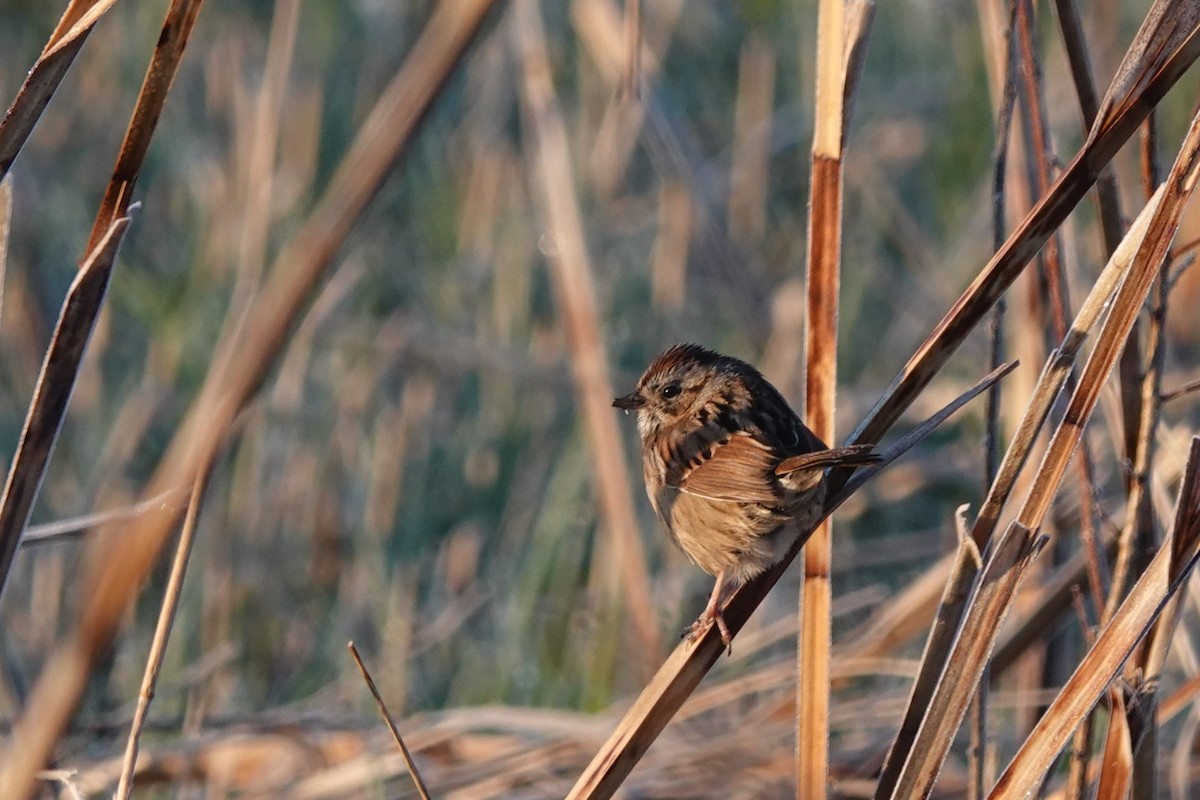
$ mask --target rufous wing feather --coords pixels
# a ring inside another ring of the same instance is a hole
[[[883,457],[875,450],[873,445],[851,445],[792,456],[783,460],[774,470],[777,477],[804,470],[822,470],[839,466],[859,466],[879,462]]]
[[[684,471],[676,486],[680,491],[714,500],[767,504],[775,504],[780,500],[773,490],[771,475],[776,459],[771,448],[747,433],[738,432],[725,441],[712,445],[705,457],[694,467]]]

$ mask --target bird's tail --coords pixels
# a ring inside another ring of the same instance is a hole
[[[874,445],[866,444],[832,448],[794,456],[784,459],[775,469],[776,475],[781,476],[799,471],[818,470],[841,466],[858,466],[880,462],[883,456],[874,449]]]

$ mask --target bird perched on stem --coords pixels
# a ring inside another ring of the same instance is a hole
[[[693,562],[717,578],[704,612],[684,633],[693,640],[715,623],[727,648],[733,639],[722,615],[726,595],[784,557],[798,534],[816,525],[824,506],[827,470],[832,467],[864,465],[882,460],[869,444],[828,449],[803,423],[777,390],[751,364],[692,344],[677,344],[658,356],[642,375],[634,391],[613,401],[614,407],[638,413],[637,425],[642,445],[644,474],[649,500],[675,542]]]

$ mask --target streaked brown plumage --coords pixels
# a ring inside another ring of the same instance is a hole
[[[616,408],[637,410],[647,491],[655,511],[675,541],[694,563],[717,578],[706,609],[687,632],[692,639],[715,622],[727,647],[732,638],[721,614],[726,590],[738,587],[784,557],[798,532],[815,525],[824,503],[826,469],[840,465],[859,465],[880,460],[869,445],[828,449],[803,423],[780,394],[751,364],[690,344],[678,344],[658,356],[645,371],[634,391],[613,401]]]

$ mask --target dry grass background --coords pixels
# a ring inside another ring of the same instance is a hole
[[[0,331],[0,449],[13,453],[74,267],[105,234],[110,254],[125,236],[38,498],[0,599],[0,705],[7,781],[44,738],[54,757],[36,788],[48,797],[113,793],[172,559],[158,556],[186,507],[194,473],[207,471],[190,558],[133,782],[139,797],[411,797],[415,791],[344,645],[356,640],[435,798],[564,796],[702,603],[707,583],[658,532],[642,497],[631,425],[606,404],[667,343],[690,339],[754,360],[797,405],[804,398],[805,260],[816,69],[817,3],[637,2],[642,55],[631,75],[626,8],[611,1],[459,3],[436,24],[434,3],[206,2],[201,9],[156,129],[133,126],[149,145],[135,186],[117,181],[93,226],[168,3],[69,3],[90,32],[48,50],[29,83],[63,81],[23,147],[7,138],[28,104],[0,132],[0,166],[19,151],[0,197]],[[956,722],[934,738],[950,755],[928,792],[976,797],[1058,750],[1021,744],[1057,723],[1090,732],[1050,774],[1046,796],[1194,796],[1197,595],[1189,582],[1115,682],[1108,680],[1190,559],[1186,544],[1200,501],[1183,502],[1172,547],[1150,561],[1173,521],[1200,393],[1157,399],[1200,378],[1199,273],[1189,269],[1200,218],[1167,196],[1157,247],[1170,241],[1170,208],[1181,214],[1165,292],[1153,288],[1137,324],[1138,345],[1106,384],[1081,366],[1122,341],[1117,331],[1087,340],[1073,378],[1099,403],[1063,487],[1038,522],[1051,541],[1019,576],[1014,612],[999,630],[977,758]],[[982,2],[950,8],[911,0],[878,6],[854,94],[844,153],[836,430],[853,428],[1086,138],[1063,34],[1073,7]],[[987,488],[983,403],[974,403],[841,506],[833,540],[832,581],[828,762],[833,796],[875,796],[948,573],[974,575],[960,503],[979,510]],[[626,797],[795,796],[797,567],[792,567],[619,789]],[[1159,105],[1150,147],[1136,138],[1117,154],[1105,207],[1086,199],[1009,291],[1002,349],[1023,363],[1003,384],[998,459],[1025,412],[1048,349],[1059,344],[1122,233],[1113,198],[1128,225],[1176,159],[1196,100],[1191,73]],[[64,7],[0,0],[0,96],[16,97]],[[1149,6],[1102,1],[1078,9],[1100,97]],[[933,413],[988,371],[989,337],[981,326],[912,402],[899,432]],[[1007,95],[1014,109],[999,238],[993,229],[995,128]],[[1113,570],[1102,549],[1146,579],[1122,613],[1103,592]],[[1101,636],[1087,686],[1066,682],[1104,620],[1142,622]],[[1050,435],[1042,432],[1013,495],[1024,499]],[[1050,430],[1069,438],[1067,395],[1046,407]],[[1030,69],[1006,85],[1006,51]],[[1014,561],[1034,546],[1012,534]],[[894,763],[890,780],[920,782]]]

